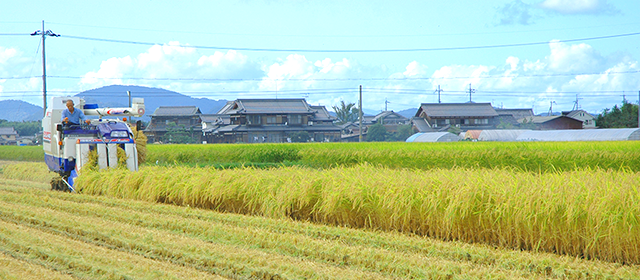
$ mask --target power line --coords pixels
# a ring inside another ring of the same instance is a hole
[[[228,36],[240,36],[263,37],[278,37],[311,38],[390,38],[413,37],[427,37],[450,36],[488,35],[495,34],[509,34],[526,33],[551,31],[587,29],[635,25],[639,23],[612,24],[610,25],[584,26],[580,27],[562,28],[536,29],[531,30],[515,31],[485,32],[441,33],[419,34],[382,34],[360,35],[356,34],[340,35],[314,34],[275,34],[253,33],[239,33],[217,32],[198,31],[176,30],[155,29],[143,28],[117,27],[111,26],[89,25],[73,24],[53,22],[49,22],[49,24],[54,24],[65,26],[83,27],[120,30],[141,31],[150,32],[167,33],[219,35]]]
[[[184,45],[178,44],[169,46],[200,49],[227,50],[255,51],[262,52],[301,52],[324,53],[365,53],[388,52],[418,52],[441,51],[459,50],[482,49],[530,46],[554,43],[563,43],[607,39],[640,35],[640,31],[633,33],[629,33],[603,36],[572,39],[536,42],[505,44],[455,47],[427,48],[397,49],[336,49],[332,50],[310,49],[283,49],[261,48],[231,47],[210,46]],[[61,38],[67,38],[83,40],[97,41],[117,43],[143,45],[163,45],[165,44],[146,42],[110,39],[69,35],[65,35]]]
[[[397,81],[420,80],[444,80],[467,79],[471,78],[478,79],[522,78],[558,77],[577,76],[604,75],[612,75],[633,74],[640,73],[640,70],[631,70],[627,71],[614,71],[602,73],[556,73],[542,74],[520,75],[491,75],[469,76],[439,77],[411,77],[393,78],[389,77],[371,78],[270,78],[266,77],[260,78],[161,78],[139,77],[90,77],[92,78],[106,80],[138,80],[161,81],[193,81],[216,82],[249,81]],[[48,75],[49,78],[72,79],[82,79],[87,77],[74,76]],[[27,79],[32,77],[14,77],[14,79]],[[0,77],[0,79],[9,79],[12,77]]]
[[[546,94],[549,96],[573,98],[574,95],[578,93],[583,97],[616,96],[622,96],[627,90],[570,91],[549,92],[541,91],[485,91],[479,90],[475,92],[476,96],[493,96],[516,97],[529,97],[534,94]],[[306,89],[284,90],[279,89],[277,93],[298,95],[308,93],[314,95],[319,95],[341,93],[352,93],[357,92],[357,89],[351,88],[327,88],[325,89]],[[190,91],[180,91],[180,94],[198,94],[204,96],[213,96],[223,94],[243,94],[247,95],[264,94],[273,94],[277,90],[253,90],[249,91],[245,90],[200,91]],[[375,88],[366,88],[366,92],[381,93],[392,93],[402,95],[430,95],[430,92],[420,89],[397,89]],[[170,96],[176,95],[172,92],[142,91],[135,91],[136,94],[143,95],[148,95],[157,97]],[[2,97],[7,97],[6,93],[13,94],[35,93],[27,96],[38,96],[35,90],[26,90],[22,91],[4,91]],[[92,93],[87,94],[90,96],[112,96],[123,93],[120,91],[105,91],[98,94]],[[461,91],[447,91],[448,95],[463,97],[468,95],[468,91]],[[61,94],[75,94],[80,92],[67,90],[50,90],[47,92]]]

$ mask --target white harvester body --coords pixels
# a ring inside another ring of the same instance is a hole
[[[99,108],[93,104],[86,104],[82,98],[76,97],[53,97],[50,103],[42,122],[43,130],[43,146],[45,161],[50,170],[59,173],[67,186],[73,191],[73,179],[78,176],[79,172],[89,161],[89,155],[92,150],[97,152],[97,164],[100,169],[114,168],[118,166],[118,148],[122,148],[126,155],[126,167],[132,171],[138,171],[138,160],[136,146],[132,131],[126,122],[117,118],[131,116],[140,117],[145,113],[144,100],[140,98],[133,98],[131,108]],[[99,119],[91,119],[89,124],[82,123],[78,125],[66,125],[61,122],[62,111],[66,109],[66,100],[73,100],[75,109],[80,110],[87,116],[99,116]],[[107,119],[102,117],[112,117]]]

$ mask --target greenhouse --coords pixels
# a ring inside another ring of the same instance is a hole
[[[503,129],[501,130],[468,130],[464,135],[464,139],[483,141],[514,141],[523,133],[531,130],[514,130],[516,129],[510,130]]]
[[[460,137],[455,134],[447,132],[430,132],[428,133],[417,133],[409,137],[405,142],[456,142],[460,140]]]
[[[640,140],[640,128],[618,128],[616,129],[584,129],[562,130],[532,130],[523,132],[517,137],[516,141],[615,141],[636,140]]]

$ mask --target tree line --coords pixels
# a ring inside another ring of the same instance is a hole
[[[18,122],[12,121],[8,121],[0,118],[0,127],[13,127],[20,136],[34,136],[38,133],[42,131],[41,121]]]

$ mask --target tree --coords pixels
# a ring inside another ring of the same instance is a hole
[[[499,121],[500,123],[495,127],[498,129],[514,129],[514,125],[510,123],[503,120],[503,118],[500,118]]]
[[[411,136],[414,132],[411,124],[407,124],[405,125],[399,125],[396,132],[390,135],[389,136],[387,140],[390,141],[404,141]]]
[[[20,136],[33,136],[37,133],[42,131],[41,121],[17,122],[11,122],[4,120],[0,120],[0,127],[13,127]]]
[[[530,118],[528,122],[526,118],[525,118],[521,124],[519,125],[520,129],[537,129],[537,125],[533,122],[533,118]]]
[[[195,143],[195,139],[192,138],[190,133],[183,125],[177,126],[174,122],[170,122],[167,126],[167,131],[163,138],[165,143],[176,143],[180,144],[191,143]]]
[[[332,106],[333,109],[336,114],[338,120],[338,124],[342,124],[350,122],[357,120],[359,116],[359,112],[358,108],[354,107],[357,105],[355,103],[351,103],[347,104],[343,101],[342,100],[339,106]]]
[[[376,123],[368,128],[367,137],[367,141],[384,141],[388,138],[387,133],[388,135],[386,128],[380,123]]]
[[[602,113],[597,116],[596,120],[596,126],[599,128],[633,128],[638,127],[638,105],[633,104],[629,103],[625,100],[623,100],[622,108],[616,105],[611,109],[608,108],[604,109]]]

